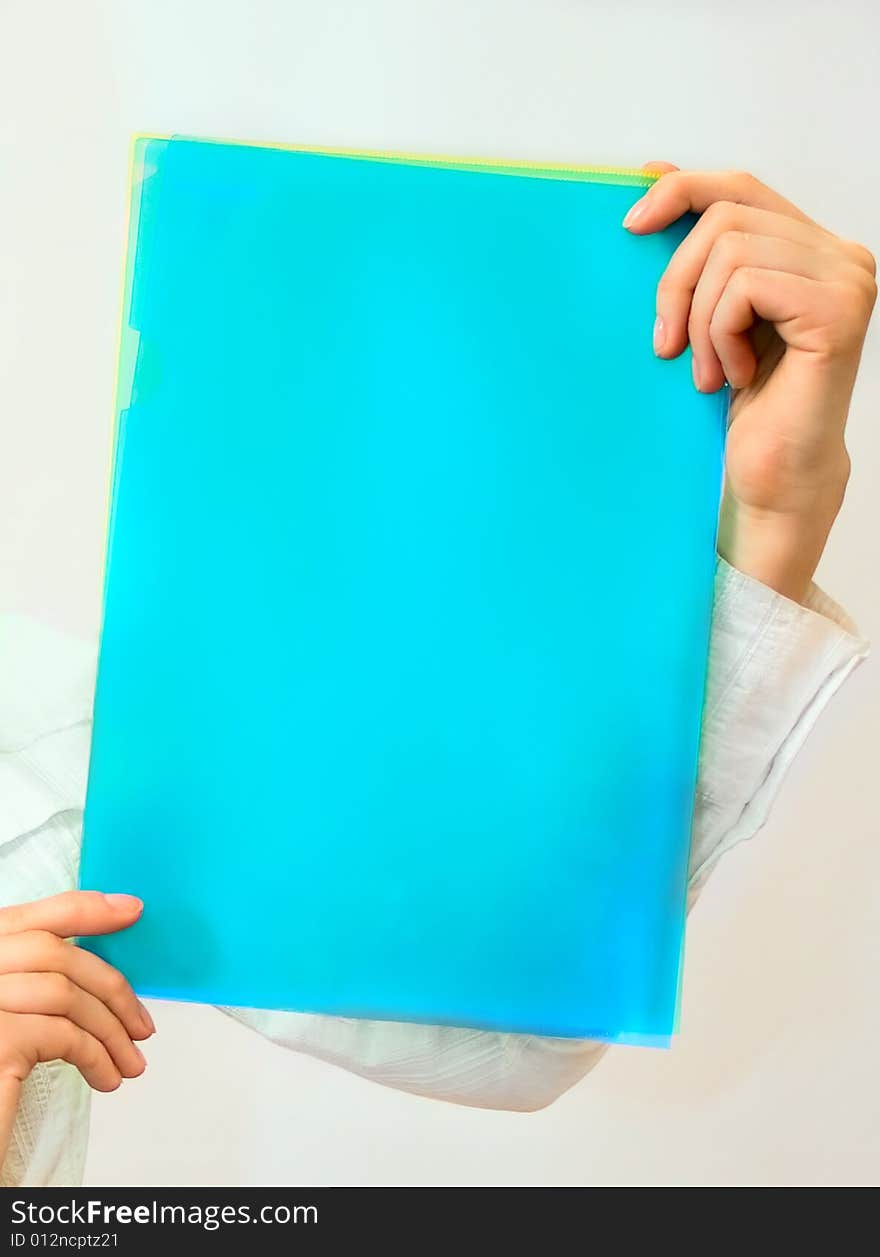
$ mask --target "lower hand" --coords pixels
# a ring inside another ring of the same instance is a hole
[[[74,936],[108,934],[126,928],[136,921],[144,908],[140,900],[128,895],[105,896],[96,892],[75,891],[31,903],[0,909],[0,1157],[2,1161],[11,1131],[21,1085],[37,1063],[63,1059],[76,1067],[92,1088],[104,1092],[116,1090],[124,1079],[142,1074],[147,1064],[135,1041],[148,1039],[155,1029],[152,1019],[123,976],[106,962],[66,940]]]

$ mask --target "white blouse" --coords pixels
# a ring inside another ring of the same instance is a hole
[[[690,865],[690,904],[721,854],[762,827],[786,770],[827,701],[868,651],[845,612],[814,586],[804,607],[790,601],[719,561]],[[0,907],[57,893],[75,886],[88,760],[96,651],[94,645],[66,637],[23,617],[3,614],[0,618]],[[316,1056],[394,1088],[480,1107],[528,1111],[544,1107],[582,1078],[606,1051],[604,1044],[462,1029],[251,1010],[222,1010],[283,1046]],[[89,1089],[72,1066],[57,1062],[37,1066],[24,1086],[10,1147],[0,1173],[3,1186],[74,1186],[81,1182],[88,1132]]]

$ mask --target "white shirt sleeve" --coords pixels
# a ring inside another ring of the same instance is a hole
[[[719,561],[690,865],[691,903],[722,854],[763,826],[786,770],[827,701],[867,653],[867,646],[843,611],[815,586],[804,606],[795,604]],[[73,886],[82,818],[95,652],[14,617],[0,617],[0,906]],[[249,1010],[223,1010],[279,1044],[321,1058],[383,1084],[419,1094],[482,1107],[530,1111],[545,1106],[583,1077],[607,1050],[598,1043],[440,1027]],[[0,1185],[68,1185],[79,1182],[87,1137],[88,1090],[71,1066],[39,1066],[27,1082]]]
[[[95,657],[94,646],[57,633],[24,617],[0,614],[0,907],[60,893],[76,885],[90,738],[90,717],[94,687]],[[10,1145],[0,1170],[0,1186],[69,1186],[81,1183],[87,1140],[90,1091],[76,1070],[61,1062],[37,1065],[24,1085]]]

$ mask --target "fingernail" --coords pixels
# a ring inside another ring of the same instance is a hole
[[[106,902],[114,909],[125,909],[129,911],[136,909],[139,911],[143,909],[143,902],[138,897],[126,894],[112,893],[107,893],[104,896]]]
[[[133,1045],[135,1051],[137,1055],[140,1059],[143,1064],[146,1065],[146,1058],[143,1052],[135,1045]]]
[[[622,225],[626,228],[631,227],[643,213],[646,207],[645,201],[646,199],[643,195],[630,209],[624,217]]]
[[[149,1027],[151,1033],[155,1033],[156,1028],[152,1017],[146,1007],[138,1000],[138,1007],[140,1011],[141,1017],[145,1025]]]
[[[653,331],[653,347],[655,354],[661,353],[664,345],[666,334],[664,321],[660,314],[656,316]]]
[[[699,391],[701,388],[701,374],[699,364],[695,356],[692,360],[692,372],[695,385]]]

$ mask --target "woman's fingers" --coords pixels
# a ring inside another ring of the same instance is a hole
[[[741,268],[757,268],[824,282],[840,280],[853,265],[833,250],[807,245],[789,240],[730,230],[717,237],[700,272],[693,292],[690,296],[683,335],[677,321],[671,325],[674,337],[689,341],[692,349],[694,378],[701,391],[711,392],[721,388],[726,378],[734,388],[744,388],[752,382],[757,364],[753,346],[744,334],[734,352],[728,352],[728,366],[735,363],[733,375],[726,373],[714,348],[710,327],[717,305],[732,275]]]
[[[712,344],[725,372],[730,371],[736,375],[743,356],[743,337],[757,317],[772,322],[787,345],[807,353],[829,354],[835,351],[848,294],[844,285],[825,283],[809,278],[758,267],[740,267],[732,274],[715,307],[709,327]]]
[[[47,931],[62,938],[112,933],[131,926],[140,916],[143,910],[143,901],[131,895],[105,894],[94,891],[70,891],[53,897],[0,909],[0,936],[32,930]]]
[[[0,910],[0,1010],[25,1018],[39,1018],[39,1028],[53,1031],[46,1041],[36,1040],[41,1060],[64,1058],[77,1066],[90,1083],[101,1090],[113,1090],[122,1077],[136,1077],[144,1071],[146,1061],[132,1040],[148,1038],[155,1026],[123,976],[102,960],[63,940],[71,936],[111,933],[131,925],[143,911],[142,901],[132,896],[76,891]],[[58,1035],[64,1039],[60,1049]]]
[[[735,377],[748,369],[747,333],[757,317],[763,317],[777,325],[786,323],[796,318],[798,308],[813,295],[814,281],[798,276],[781,275],[773,270],[742,267],[732,274],[713,312],[710,322],[709,333],[714,350],[725,374],[729,372]],[[697,379],[698,388],[703,383]]]
[[[749,174],[736,171],[689,171],[671,170],[660,178],[630,210],[624,220],[624,226],[638,235],[661,230],[688,212],[702,213],[718,201],[767,210],[806,223],[814,223],[793,204]],[[651,163],[656,168],[663,163]]]
[[[702,215],[674,254],[658,286],[654,341],[655,353],[664,358],[676,357],[690,342],[694,356],[694,376],[698,388],[711,393],[723,385],[726,373],[710,332],[715,309],[732,276],[741,268],[784,274],[825,283],[840,293],[850,292],[852,317],[846,313],[845,302],[833,302],[844,337],[851,322],[862,326],[865,303],[873,303],[875,260],[863,246],[835,237],[755,177],[738,172],[683,172],[665,162],[650,162],[645,168],[661,172],[661,177],[629,212],[623,224],[639,235],[661,230],[688,210]],[[750,322],[733,339],[723,338],[729,383],[739,389],[753,381],[757,365],[755,350],[747,333]],[[826,318],[821,308],[815,320],[810,310],[802,310],[801,329]],[[809,291],[822,308],[829,305],[829,292]]]
[[[101,1001],[120,1021],[131,1039],[145,1040],[156,1030],[153,1020],[121,973],[98,957],[46,931],[28,931],[0,938],[0,975],[19,973],[59,973]]]
[[[664,358],[675,357],[683,351],[688,342],[688,324],[693,296],[707,263],[721,241],[725,250],[741,249],[760,236],[770,242],[763,250],[768,257],[774,241],[794,243],[813,250],[832,245],[832,238],[814,226],[769,211],[719,202],[706,212],[674,253],[658,285],[656,306],[655,351]],[[784,251],[780,246],[779,257],[784,257]]]
[[[145,1058],[129,1037],[121,1021],[97,998],[60,973],[0,974],[0,1010],[11,1013],[46,1015],[67,1019],[101,1044],[120,1074],[130,1078],[139,1076],[146,1067]]]
[[[116,1090],[121,1084],[122,1076],[102,1043],[79,1026],[64,1017],[40,1014],[29,1014],[21,1018],[21,1032],[28,1042],[39,1045],[37,1060],[45,1062],[62,1059],[77,1068],[87,1083],[96,1091],[109,1092]]]
[[[832,280],[822,280],[755,266],[741,266],[732,273],[716,305],[709,324],[711,343],[725,373],[732,371],[734,378],[743,371],[745,335],[757,317],[773,324],[786,347],[810,355],[821,365],[835,358],[857,363],[865,328],[876,294],[876,286],[864,270],[856,267]]]

